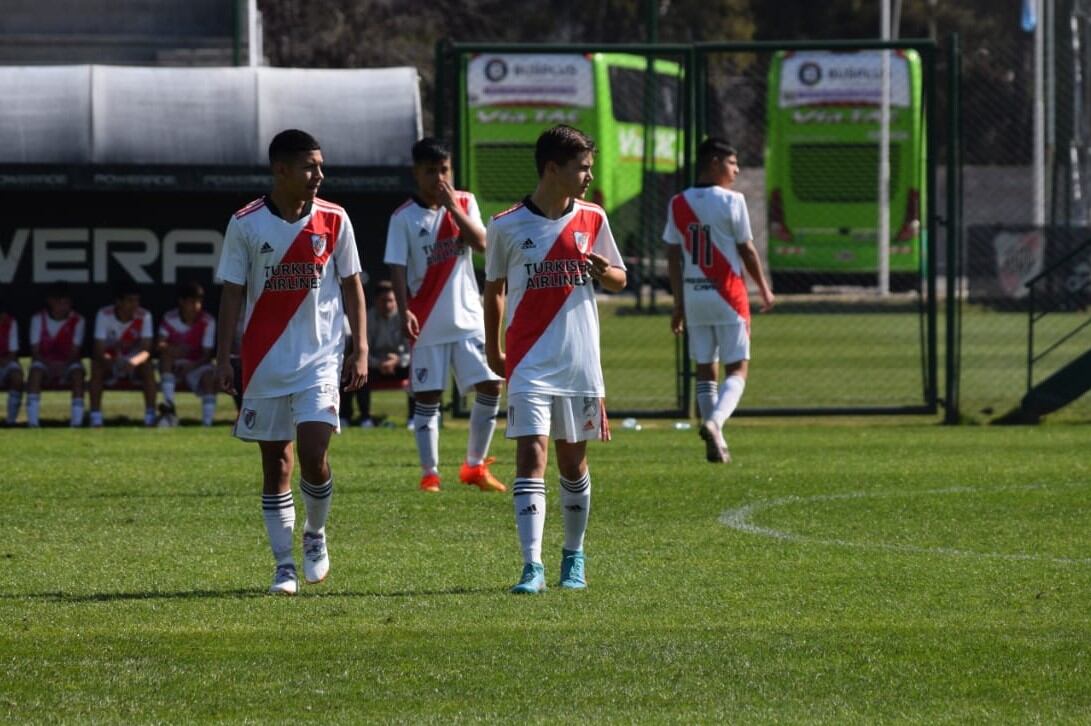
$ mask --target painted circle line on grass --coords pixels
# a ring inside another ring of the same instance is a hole
[[[827,545],[865,549],[878,549],[910,553],[1020,561],[1038,561],[1062,564],[1091,564],[1091,558],[1072,558],[1024,553],[1008,553],[982,552],[953,548],[920,546],[916,545],[820,538],[762,526],[751,522],[752,517],[760,512],[778,507],[819,502],[873,498],[989,493],[1003,491],[1046,489],[1047,485],[1029,484],[998,487],[967,487],[961,486],[915,491],[862,491],[804,497],[791,496],[754,502],[735,509],[728,509],[720,515],[719,522],[732,529],[742,532],[797,543]],[[1059,486],[1086,486],[1082,483],[1072,483]]]

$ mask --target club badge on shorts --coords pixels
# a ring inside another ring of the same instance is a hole
[[[312,234],[311,239],[312,249],[315,256],[320,256],[325,252],[327,243],[327,236],[324,234]]]
[[[248,429],[252,429],[256,421],[257,412],[252,409],[243,409],[243,423]]]

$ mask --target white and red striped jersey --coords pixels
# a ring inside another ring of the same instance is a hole
[[[301,218],[291,224],[279,216],[268,197],[262,197],[236,212],[228,223],[217,273],[218,280],[246,286],[247,297],[241,348],[244,396],[255,398],[287,396],[321,384],[338,385],[343,345],[343,311],[340,280],[362,272],[351,221],[342,207],[317,198]]]
[[[688,325],[717,325],[738,322],[749,324],[750,316],[748,297],[741,257],[737,248],[753,239],[746,204],[742,194],[717,185],[701,185],[689,188],[671,198],[663,239],[669,245],[682,246],[682,269],[685,318]]]
[[[592,251],[605,257],[611,265],[625,269],[604,211],[599,206],[578,200],[559,219],[549,219],[528,199],[493,218],[487,230],[486,273],[488,281],[507,279],[505,352],[509,393],[533,392],[560,395],[605,396],[600,357],[600,332],[597,306],[587,253]]]
[[[122,321],[117,318],[114,305],[110,305],[100,309],[95,317],[94,340],[104,342],[107,353],[116,354],[128,354],[137,352],[142,339],[151,339],[153,335],[153,322],[151,313],[143,308],[138,307],[129,321]]]
[[[29,333],[30,346],[38,348],[38,359],[50,362],[64,362],[69,359],[73,348],[81,348],[85,333],[85,321],[82,315],[72,311],[63,319],[58,320],[51,317],[47,309],[42,309],[31,318]]]
[[[434,345],[481,336],[483,329],[483,313],[473,268],[471,249],[460,238],[460,231],[452,214],[443,207],[433,209],[414,196],[393,213],[389,223],[384,262],[389,265],[405,265],[408,291],[408,304],[421,326],[416,345]],[[480,212],[475,197],[469,192],[455,191],[456,201],[470,218],[481,224]]]
[[[0,356],[6,356],[18,352],[18,324],[14,317],[6,313],[0,315]]]
[[[179,309],[175,308],[167,312],[160,321],[158,337],[169,345],[180,347],[184,351],[179,360],[198,361],[204,358],[204,350],[212,350],[215,346],[216,324],[214,318],[203,309],[194,321],[188,324],[182,319]]]

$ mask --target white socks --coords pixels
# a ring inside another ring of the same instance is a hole
[[[22,401],[22,391],[9,390],[7,404],[7,424],[15,424]]]
[[[304,532],[311,533],[324,534],[324,530],[329,511],[332,495],[333,479],[332,472],[329,480],[322,485],[313,485],[300,477],[300,487],[305,505],[306,517]]]
[[[176,385],[176,380],[174,374],[170,373],[161,373],[161,389],[162,395],[166,403],[173,405],[174,401]]]
[[[696,384],[696,399],[700,418],[702,422],[709,420],[715,407],[718,396],[718,384],[716,380],[708,381],[704,381],[698,380]]]
[[[745,380],[742,376],[732,375],[725,380],[723,388],[720,393],[714,409],[710,417],[718,427],[722,428],[727,419],[731,416],[738,404],[745,388]]]
[[[513,484],[513,500],[517,531],[523,556],[524,563],[542,563],[541,552],[546,509],[545,486],[544,479],[516,478]]]
[[[424,473],[438,473],[439,453],[438,449],[439,433],[439,415],[440,403],[424,404],[418,401],[415,405],[414,426],[414,431],[417,444],[421,468]]]
[[[571,481],[560,476],[561,494],[561,502],[564,514],[564,549],[571,551],[581,551],[589,515],[591,486],[590,475],[588,469],[578,481]]]
[[[474,466],[481,464],[487,455],[491,440],[496,427],[496,421],[498,413],[500,397],[477,393],[474,404],[471,411],[469,423],[469,432],[466,461],[469,465]]]
[[[280,494],[262,494],[263,515],[272,552],[277,565],[289,564],[294,565],[293,549],[293,534],[295,519],[295,508],[291,490]]]
[[[70,426],[76,428],[81,427],[83,422],[84,412],[84,401],[82,397],[73,397],[71,400],[71,413]]]
[[[40,394],[32,393],[27,394],[27,404],[26,411],[28,427],[40,427]]]
[[[202,396],[202,426],[212,426],[216,405],[216,398],[215,394],[211,394]]]

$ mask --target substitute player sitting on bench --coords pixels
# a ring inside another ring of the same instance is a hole
[[[114,386],[124,381],[129,381],[143,389],[145,405],[144,424],[153,427],[156,422],[155,404],[156,384],[151,359],[153,324],[151,313],[140,306],[140,295],[135,283],[127,279],[115,287],[115,304],[101,308],[96,315],[90,389],[90,425],[95,428],[103,426],[101,403],[104,388]]]
[[[82,427],[84,415],[84,402],[83,398],[86,374],[81,359],[81,353],[85,332],[85,318],[73,310],[71,294],[67,282],[52,283],[46,292],[46,306],[31,318],[29,332],[32,357],[28,380],[27,421],[29,427],[35,428],[40,426],[41,389],[65,387],[72,389],[70,426]]]
[[[160,425],[173,426],[178,422],[175,404],[176,381],[181,377],[192,392],[202,399],[202,425],[211,427],[216,407],[215,372],[212,361],[216,337],[216,321],[203,309],[204,289],[197,281],[190,281],[177,286],[178,307],[167,312],[160,321],[156,345],[160,367],[160,384],[163,400],[159,407]]]

